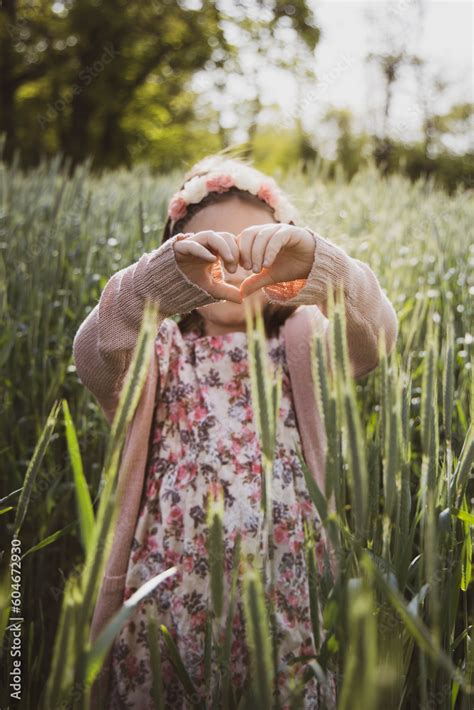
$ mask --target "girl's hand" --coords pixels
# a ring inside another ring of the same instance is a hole
[[[236,239],[240,254],[240,264],[247,269],[253,269],[254,273],[241,283],[240,292],[244,298],[262,287],[281,282],[307,278],[313,265],[315,248],[315,241],[310,232],[303,228],[281,223],[251,226],[243,230]]]
[[[224,263],[227,270],[233,272],[237,271],[239,260],[239,252],[235,236],[231,233],[207,230],[194,233],[187,233],[178,236],[173,245],[177,264],[190,281],[194,283],[216,298],[242,303],[242,295],[237,287],[227,283],[223,280],[221,271],[219,267],[219,256]]]

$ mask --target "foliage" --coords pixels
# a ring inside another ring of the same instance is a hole
[[[312,614],[313,627],[322,640],[318,656],[306,662],[308,677],[319,677],[322,688],[328,672],[336,674],[342,706],[402,708],[467,708],[472,698],[465,692],[473,685],[472,598],[472,532],[473,380],[472,371],[473,280],[472,200],[459,189],[450,197],[427,181],[410,182],[398,174],[382,179],[371,164],[347,184],[340,173],[328,183],[322,165],[313,165],[304,175],[294,167],[282,183],[302,211],[303,221],[372,267],[396,309],[400,328],[396,351],[387,359],[382,352],[378,368],[358,384],[351,382],[343,365],[344,313],[337,309],[330,318],[337,362],[333,378],[325,369],[323,351],[315,342],[314,366],[331,447],[328,462],[328,491],[310,490],[327,528],[342,572],[334,580],[327,564],[323,574],[316,574],[310,530],[306,538],[313,611],[322,605],[324,626],[317,631],[317,613]],[[41,698],[61,698],[96,673],[111,635],[110,628],[95,651],[87,647],[86,632],[106,550],[93,565],[99,532],[112,527],[113,494],[99,498],[101,470],[115,471],[125,421],[111,434],[98,406],[77,379],[72,360],[72,338],[111,274],[159,246],[167,200],[179,179],[177,174],[153,176],[144,167],[91,176],[88,164],[79,166],[70,178],[58,158],[27,173],[2,164],[0,178],[0,359],[2,366],[0,426],[3,571],[0,586],[3,611],[0,626],[5,635],[2,660],[7,658],[10,579],[10,541],[17,533],[21,540],[24,693],[21,706],[29,707]],[[213,596],[219,616],[211,614],[206,659],[215,649],[229,706],[238,701],[228,683],[229,629],[218,572],[221,555],[221,508],[213,508],[211,547],[215,554]],[[261,587],[253,569],[246,588],[249,632],[265,672],[258,689],[247,688],[245,698],[266,697],[274,672],[274,658],[253,622],[262,604]],[[269,454],[277,387],[264,381],[268,370],[255,360],[254,395],[266,417],[260,428]],[[150,619],[150,637],[173,647],[158,619]],[[9,663],[2,663],[1,706],[9,704]],[[157,651],[153,660],[156,696],[160,687],[160,657]],[[333,515],[324,501],[334,491],[338,505]],[[130,397],[140,383],[140,352]],[[74,649],[68,627],[82,629]],[[58,402],[64,400],[64,429],[60,423]],[[298,697],[303,679],[300,674],[293,693]],[[266,504],[268,508],[272,490],[267,477]],[[60,666],[63,652],[75,662]]]
[[[186,160],[195,144],[204,138],[203,148],[216,147],[212,112],[206,120],[204,137],[200,117],[196,113],[196,95],[189,87],[190,79],[201,70],[226,81],[230,73],[245,74],[237,61],[237,44],[229,41],[226,35],[261,38],[264,47],[278,40],[283,28],[293,30],[294,43],[314,49],[319,37],[312,12],[305,0],[293,0],[291,13],[286,2],[279,0],[265,9],[265,21],[262,25],[244,2],[240,8],[209,0],[197,2],[91,0],[58,3],[9,0],[0,4],[1,77],[0,132],[6,135],[5,157],[11,162],[16,150],[21,149],[20,159],[25,167],[37,164],[42,156],[60,153],[69,157],[74,165],[92,156],[95,168],[130,165],[142,156],[152,153],[158,168],[167,172],[175,164],[177,152]]]

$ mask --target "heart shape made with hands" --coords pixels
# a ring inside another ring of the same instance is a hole
[[[253,269],[253,273],[243,279],[238,287],[241,297],[244,298],[263,287],[290,281],[301,282],[297,285],[302,287],[312,268],[315,252],[315,238],[307,229],[290,225],[278,223],[272,223],[267,225],[259,225],[248,227],[234,237],[239,251],[239,265],[247,270]],[[228,281],[222,266],[226,261],[221,254],[217,254],[217,261],[212,265],[211,272],[212,278],[232,284],[232,277]],[[232,270],[226,265],[227,272],[232,275],[237,269]]]
[[[263,287],[290,282],[297,290],[305,284],[314,262],[316,245],[315,234],[310,229],[280,223],[254,225],[246,228],[237,235],[230,232],[206,230],[178,235],[175,245],[175,253],[178,252],[181,267],[190,279],[199,284],[202,274],[199,264],[201,259],[210,263],[206,274],[216,285],[216,291],[222,299],[242,303],[243,299]],[[241,271],[235,276],[240,267],[246,271],[254,270],[245,278],[239,278]],[[194,258],[199,256],[199,262]]]
[[[270,285],[275,282],[269,277],[268,270],[264,268],[259,272],[251,274],[243,279],[240,284],[234,281],[234,273],[227,268],[227,274],[223,267],[224,261],[221,256],[217,255],[217,259],[211,266],[211,277],[218,282],[223,282],[229,285],[234,286],[239,290],[242,299],[250,295],[266,285]]]

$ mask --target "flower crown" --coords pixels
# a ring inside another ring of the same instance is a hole
[[[194,176],[185,182],[182,189],[175,193],[169,202],[168,215],[171,220],[170,230],[172,230],[176,222],[186,215],[188,205],[201,202],[210,192],[223,193],[234,187],[248,192],[256,196],[267,204],[273,209],[276,221],[286,223],[297,222],[299,218],[298,212],[281,190],[273,178],[266,176],[250,166],[223,162],[218,169],[211,170],[204,175]]]

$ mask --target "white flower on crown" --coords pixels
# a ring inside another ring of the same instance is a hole
[[[193,203],[200,202],[208,193],[205,182],[202,178],[204,176],[193,176],[185,185],[181,193],[185,200],[189,203]]]

